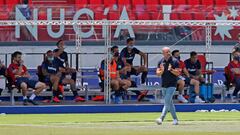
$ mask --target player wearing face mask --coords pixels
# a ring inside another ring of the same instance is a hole
[[[233,60],[229,63],[227,67],[229,72],[229,76],[230,80],[229,80],[230,82],[235,84],[235,88],[233,93],[232,96],[232,102],[236,103],[238,99],[237,98],[237,93],[239,92],[240,88],[240,53],[239,51],[235,51],[231,54],[233,55]]]
[[[128,72],[124,70],[127,70],[126,67],[123,67],[123,64],[119,58],[119,53],[118,48],[117,46],[113,46],[110,51],[111,53],[111,58],[108,66],[109,70],[110,78],[110,82],[112,90],[113,91],[115,92],[114,97],[115,95],[114,102],[114,103],[119,104],[123,102],[122,100],[122,96],[125,91],[131,86],[131,81],[124,77],[122,76],[126,76],[126,72]],[[99,69],[99,77],[101,81],[100,85],[103,91],[104,90],[104,86],[102,85],[101,84],[104,84],[105,78],[104,72],[106,71],[105,68],[105,59],[101,61],[101,65]],[[101,99],[102,101],[103,97],[101,96],[97,96],[97,97],[93,99],[93,100],[97,101]]]
[[[130,75],[134,75],[138,76],[141,72],[142,73],[141,80],[141,84],[146,84],[146,80],[148,72],[147,65],[147,58],[146,54],[142,52],[136,48],[134,46],[134,40],[132,38],[128,38],[127,41],[127,47],[123,48],[120,54],[120,57],[124,64],[124,66],[130,66],[131,68]],[[144,65],[138,66],[133,66],[133,61],[135,57],[136,54],[141,55],[139,56],[143,57],[144,61]]]
[[[66,84],[70,84],[70,86],[72,93],[73,93],[75,102],[82,102],[86,100],[84,99],[78,95],[75,82],[73,79],[69,78],[68,78],[64,75],[64,71],[65,71],[64,67],[62,67],[54,56],[53,52],[50,49],[46,54],[46,59],[43,63],[42,66],[42,70],[43,74],[48,82],[50,81],[52,83],[53,89],[53,102],[59,103],[60,102],[59,97],[58,99],[60,93],[59,93],[58,89],[59,83],[64,85]]]
[[[42,73],[44,77],[44,82],[49,83],[52,85],[53,95],[53,102],[60,102],[56,96],[57,96],[61,93],[58,91],[58,87],[60,79],[62,75],[60,71],[59,73],[59,66],[56,60],[53,55],[53,51],[49,50],[50,51],[47,51],[45,60],[43,62],[41,66],[42,68]]]

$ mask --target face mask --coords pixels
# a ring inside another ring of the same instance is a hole
[[[238,61],[238,56],[234,56],[233,59],[237,61]]]
[[[117,57],[119,56],[119,52],[115,52],[117,53],[113,53],[115,54],[112,56]]]
[[[53,61],[54,59],[54,57],[48,57],[48,59],[47,57],[48,61]]]
[[[238,56],[238,60],[240,63],[240,56]]]
[[[133,46],[128,46],[128,49],[133,49],[135,47]]]
[[[174,58],[178,59],[176,60],[180,60],[182,58],[179,56]]]

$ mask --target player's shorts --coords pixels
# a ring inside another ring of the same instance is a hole
[[[5,77],[6,68],[2,68],[4,67],[0,68],[0,75],[4,75]]]
[[[51,83],[50,78],[49,76],[46,76],[44,80],[45,83],[50,84]],[[65,80],[65,75],[62,75],[59,81],[59,82],[61,85],[64,78]]]
[[[184,80],[184,81],[186,85],[190,85],[191,79],[192,78],[180,76],[176,79],[179,80]]]
[[[36,88],[36,84],[39,82],[35,80],[30,80],[29,78],[25,77],[20,77],[16,79],[16,85],[17,87],[21,87],[21,85],[23,82],[26,83],[29,88],[31,88],[35,89]]]
[[[136,72],[138,71],[133,67],[131,69],[130,75],[134,75],[138,76],[140,74]]]

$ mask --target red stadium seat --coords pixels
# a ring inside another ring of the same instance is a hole
[[[132,0],[132,4],[135,5],[145,5],[144,0]]]
[[[126,10],[131,10],[132,5],[130,0],[118,0],[118,4],[120,11],[124,6],[128,9]]]
[[[173,4],[172,0],[159,0],[160,5],[172,5]]]
[[[206,20],[206,15],[205,17],[204,13],[194,13],[193,16],[194,20]]]
[[[159,0],[146,0],[146,5],[158,5],[159,4]]]
[[[101,20],[107,18],[107,17],[102,14],[104,13],[96,12],[98,13],[94,13],[94,20]]]
[[[4,12],[0,12],[0,20],[8,20],[9,19],[9,15]]]
[[[4,0],[0,0],[0,5],[6,4],[5,3],[5,1]]]
[[[88,6],[89,2],[88,4],[88,0],[76,0],[75,2],[76,8],[79,8],[80,9]]]
[[[90,5],[99,5],[103,4],[102,1],[103,0],[91,0],[89,1]]]
[[[130,0],[118,0],[118,4],[121,5],[131,5],[131,4]]]
[[[118,12],[111,12],[109,13],[108,14],[108,20],[119,20],[120,16],[120,13]]]
[[[187,4],[186,0],[175,0],[173,1],[174,5],[186,5]]]
[[[151,19],[154,20],[163,20],[163,13],[161,12],[154,12],[150,14]]]
[[[5,3],[5,4],[10,5],[15,5],[20,3],[20,1],[18,0],[6,0]]]
[[[215,20],[215,18],[213,14],[212,13],[208,13],[208,15],[206,15],[206,19],[209,20]]]
[[[9,12],[12,12],[14,10],[15,6],[16,5],[20,3],[19,0],[7,0],[4,2],[6,2]]]
[[[154,12],[155,12],[159,11],[158,7],[159,9],[159,0],[146,0],[146,5],[147,11]]]
[[[28,0],[29,5],[32,5],[33,3],[33,1],[32,0]],[[20,1],[21,3],[21,0]]]
[[[214,0],[202,0],[202,5],[211,6],[209,5],[214,5]]]
[[[111,6],[116,4],[117,6],[117,0],[104,0],[104,5],[107,7]]]
[[[191,5],[200,5],[200,1],[198,0],[188,0],[188,4]]]
[[[136,14],[132,12],[128,12],[129,20],[136,20]]]
[[[132,0],[132,5],[134,10],[139,11],[144,11],[145,5],[144,0]]]
[[[170,19],[173,20],[179,20],[179,14],[173,13],[171,14],[170,15]]]
[[[217,0],[215,1],[216,5],[227,5],[227,0]]]
[[[150,20],[151,19],[149,13],[147,12],[141,12],[137,14],[137,19],[140,20]]]
[[[84,6],[88,4],[88,0],[75,0],[75,4],[81,6],[79,5]]]
[[[229,11],[228,7],[223,5],[217,5],[219,6],[215,6],[213,10],[215,14],[216,13],[219,14],[217,13],[222,13],[223,12],[228,13]]]
[[[67,0],[67,3],[73,5],[75,4],[76,0]]]
[[[103,12],[104,4],[103,6],[102,0],[90,0],[89,3],[88,8],[92,9],[95,13],[98,12]]]
[[[190,13],[181,13],[180,15],[180,19],[183,20],[193,20],[192,14]]]
[[[189,10],[191,10],[191,12],[197,12],[201,11],[202,5],[201,5],[199,0],[188,0]]]

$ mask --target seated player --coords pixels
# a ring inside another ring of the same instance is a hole
[[[0,59],[0,76],[5,76],[5,78],[7,74],[5,65],[4,64]]]
[[[122,79],[120,78],[119,69],[117,61],[119,56],[119,53],[111,51],[112,53],[112,57],[110,61],[109,69],[110,75],[110,80],[112,91],[116,92],[115,93],[115,103],[122,103],[122,93],[126,91],[131,85],[131,81],[127,79]],[[103,81],[105,80],[104,75],[105,60],[104,59],[101,63],[100,73],[100,77]]]
[[[34,105],[39,105],[34,100],[36,96],[40,94],[46,87],[47,86],[43,83],[38,81],[32,80],[30,79],[30,75],[26,67],[23,63],[22,57],[22,53],[18,51],[17,51],[12,54],[12,63],[9,65],[8,70],[8,74],[11,78],[13,82],[14,82],[16,86],[22,90],[23,100],[23,105],[28,105],[28,103],[30,103]],[[29,99],[27,97],[27,92],[28,88],[31,88],[35,90],[32,95],[31,95]]]
[[[178,99],[180,102],[187,103],[189,102],[184,98],[182,94],[183,94],[183,92],[185,84],[189,85],[193,85],[194,87],[194,91],[196,95],[195,99],[195,103],[204,103],[204,101],[199,97],[200,91],[200,86],[199,86],[200,84],[198,80],[192,79],[191,79],[188,71],[185,66],[184,62],[181,60],[180,56],[180,52],[179,50],[175,50],[172,52],[172,56],[176,58],[179,62],[179,66],[181,73],[181,74],[178,78],[178,82],[177,80],[178,86],[177,88],[179,91]]]
[[[56,44],[57,45],[57,49],[54,50],[54,55],[57,59],[58,63],[61,67],[65,69],[65,74],[69,74],[71,76],[71,80],[72,78],[76,83],[76,79],[77,73],[76,69],[69,67],[68,59],[68,55],[66,51],[64,51],[65,47],[65,44],[63,40],[59,40]]]
[[[197,80],[201,83],[204,83],[205,81],[201,72],[201,64],[197,57],[197,53],[193,51],[193,52],[190,53],[190,58],[184,61],[186,68],[189,73],[190,78]]]
[[[59,96],[63,94],[58,90],[59,86],[60,77],[58,77],[62,75],[61,74],[60,72],[57,72],[58,68],[58,63],[55,62],[57,61],[53,59],[55,59],[53,55],[53,51],[49,50],[48,52],[47,50],[46,56],[41,66],[39,67],[41,67],[40,71],[42,75],[41,80],[47,84],[52,88],[49,89],[53,91],[53,102],[59,102],[61,101],[57,98],[54,97],[61,97]]]
[[[53,52],[50,50],[49,50],[46,55],[46,59],[42,64],[42,71],[46,79],[46,81],[50,81],[52,83],[53,87],[53,102],[59,103],[60,101],[58,96],[59,96],[58,88],[59,84],[60,83],[65,85],[66,84],[70,84],[71,90],[73,93],[75,102],[84,101],[85,101],[84,99],[79,96],[78,95],[76,87],[76,84],[74,80],[68,77],[66,73],[66,69],[60,65],[54,56]]]
[[[232,101],[233,103],[237,103],[238,102],[237,95],[240,89],[240,51],[238,50],[234,50],[233,54],[232,52],[233,56],[233,60],[229,63],[227,67],[229,72],[228,74],[229,76],[230,81],[229,79],[229,81],[234,84],[235,84],[235,88],[232,95]]]
[[[0,59],[0,76],[3,76],[7,77],[7,69],[2,61]],[[1,94],[3,90],[4,89],[0,89],[0,96]]]
[[[232,52],[238,51],[239,53],[240,51],[240,32],[238,35],[238,41],[233,48]]]
[[[116,55],[117,68],[118,68],[121,79],[126,80],[127,80],[131,81],[131,85],[132,83],[131,87],[137,87],[135,86],[136,84],[135,82],[131,80],[130,75],[131,77],[131,68],[133,68],[129,65],[124,66],[124,62],[122,60],[119,55],[119,50],[118,46],[114,46],[111,48],[111,52],[114,54],[116,54],[115,57]],[[137,96],[138,101],[147,100],[149,100],[145,98],[148,92],[147,90],[146,90],[142,92],[138,90],[135,90],[131,92],[134,92]]]
[[[146,84],[146,80],[148,72],[147,65],[147,58],[146,54],[142,52],[136,48],[134,46],[134,40],[132,38],[128,38],[127,41],[127,47],[123,48],[120,54],[120,58],[122,59],[124,66],[130,66],[131,68],[131,70],[130,75],[134,75],[138,76],[141,72],[142,73],[141,80],[141,84],[145,85]],[[133,61],[135,57],[136,54],[138,54],[142,57],[144,58],[144,65],[142,66],[133,66]]]
[[[0,76],[4,76],[7,77],[7,72],[5,71],[7,71],[5,66],[3,62],[0,60]],[[0,89],[0,96],[1,94],[3,90],[4,89]]]

